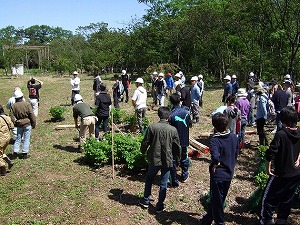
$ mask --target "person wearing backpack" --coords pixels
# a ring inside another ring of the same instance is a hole
[[[257,128],[257,132],[259,136],[259,144],[264,146],[268,145],[268,143],[264,128],[266,121],[268,117],[268,97],[265,89],[258,86],[259,87],[255,87],[257,94],[258,98],[257,107],[256,118]]]
[[[283,89],[281,85],[279,84],[277,85],[277,89],[274,93],[271,99],[274,104],[274,106],[276,114],[276,127],[272,133],[276,133],[276,131],[281,129],[282,128],[282,124],[280,120],[280,114],[281,110],[287,106],[288,102],[288,97],[286,93]]]

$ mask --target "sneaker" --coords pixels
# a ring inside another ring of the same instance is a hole
[[[186,183],[189,178],[189,174],[185,179],[182,180],[183,183]]]
[[[173,182],[173,183],[172,185],[169,181],[167,184],[167,187],[170,188],[178,188],[179,186],[179,182],[177,181],[178,182]]]
[[[11,157],[10,155],[10,159],[13,159],[11,160],[16,159],[18,158],[18,153],[14,152],[13,153]]]
[[[140,199],[139,205],[146,209],[149,207],[149,203],[148,203],[142,199],[141,201]]]
[[[165,207],[164,203],[162,207],[156,207],[156,212],[159,213],[160,213],[166,210],[166,205]]]
[[[26,153],[22,153],[21,158],[22,159],[26,159],[31,158],[29,157],[31,156]]]

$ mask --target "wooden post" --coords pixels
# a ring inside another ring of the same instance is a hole
[[[112,136],[111,134],[112,138],[112,143],[111,147],[112,153],[112,176],[113,180],[115,178],[114,163],[114,146],[113,148],[114,144],[114,128],[113,124],[114,126],[113,121],[113,112],[111,109],[111,127],[112,131],[111,132]]]

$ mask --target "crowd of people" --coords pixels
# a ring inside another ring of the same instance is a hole
[[[300,112],[300,94],[294,94],[295,87],[300,88],[300,83],[296,86],[288,73],[283,82],[269,86],[255,78],[255,74],[251,71],[245,88],[241,88],[236,75],[225,75],[224,80],[224,89],[221,101],[225,104],[221,106],[212,113],[212,123],[214,130],[210,143],[211,162],[209,167],[210,177],[210,190],[211,202],[207,212],[201,220],[201,225],[216,224],[224,224],[224,210],[223,206],[232,180],[238,155],[245,145],[245,132],[247,126],[256,127],[260,145],[269,145],[266,155],[267,165],[266,171],[270,176],[262,201],[262,207],[260,221],[262,225],[273,224],[287,224],[287,219],[290,213],[292,200],[296,190],[297,185],[300,181],[300,131],[297,125]],[[203,106],[204,82],[202,74],[190,78],[190,85],[186,85],[186,78],[181,70],[173,77],[169,71],[165,79],[164,73],[154,71],[151,76],[152,107],[158,105],[158,115],[160,122],[151,124],[145,131],[142,121],[147,111],[147,91],[144,86],[144,78],[138,77],[135,81],[136,88],[131,98],[131,102],[137,117],[139,131],[144,133],[144,138],[141,144],[141,151],[146,154],[149,162],[145,184],[144,195],[138,204],[147,209],[150,203],[151,189],[155,177],[160,170],[160,188],[156,211],[161,212],[166,209],[165,200],[168,187],[175,188],[179,187],[180,181],[184,183],[189,180],[189,163],[188,152],[190,127],[200,123],[199,109]],[[108,132],[108,124],[111,107],[120,108],[119,102],[129,103],[130,76],[125,69],[120,76],[115,74],[112,88],[112,99],[108,91],[107,85],[103,83],[98,73],[94,72],[94,81],[93,85],[95,113],[90,105],[84,102],[80,92],[80,79],[77,71],[73,71],[73,76],[70,80],[71,88],[71,102],[75,127],[79,129],[79,151],[83,151],[82,147],[88,137],[95,137],[100,141],[104,139],[100,134],[100,124],[104,133]],[[10,116],[4,115],[4,109],[0,105],[0,174],[5,175],[13,167],[13,161],[3,153],[10,140],[11,129],[15,139],[13,147],[12,159],[17,158],[26,159],[30,157],[29,152],[31,130],[35,128],[40,97],[39,92],[43,85],[42,81],[31,77],[27,83],[29,102],[25,101],[24,95],[19,87],[15,88],[13,96],[9,100],[6,105],[10,112]],[[275,135],[270,145],[264,128],[266,123],[275,123],[276,127],[274,131]],[[181,166],[181,176],[177,175],[177,166]],[[277,218],[275,222],[272,215],[277,208]]]

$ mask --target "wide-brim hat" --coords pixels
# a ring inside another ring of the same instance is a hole
[[[240,97],[247,97],[248,94],[247,93],[245,88],[239,88],[237,92],[237,96]]]
[[[261,92],[262,93],[266,92],[266,90],[260,86],[259,85],[255,85],[257,86],[254,86],[254,91],[258,93]]]

